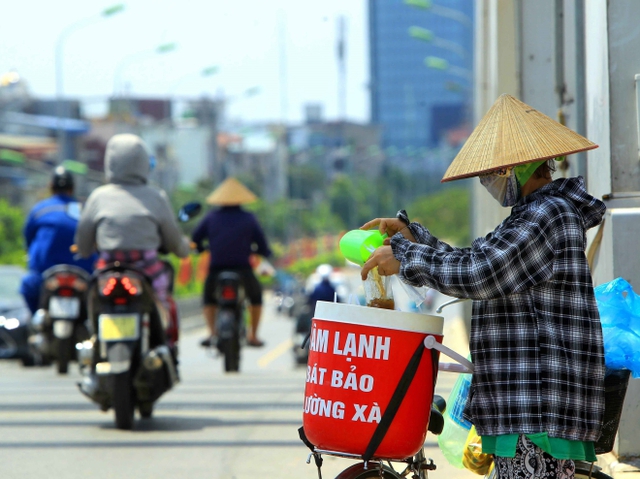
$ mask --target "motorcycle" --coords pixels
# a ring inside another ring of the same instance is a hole
[[[87,299],[92,337],[78,348],[85,368],[83,381],[78,384],[81,392],[97,403],[103,411],[114,408],[116,428],[128,430],[133,428],[136,408],[142,418],[151,418],[155,401],[175,386],[179,380],[177,368],[177,334],[172,335],[171,331],[177,332],[177,311],[170,301],[170,312],[159,304],[150,281],[142,271],[132,265],[115,261],[95,271],[89,289]],[[199,213],[199,208],[188,208],[185,204],[179,215],[179,221],[185,221]]]
[[[49,268],[43,272],[40,302],[41,306],[34,315],[31,322],[31,333],[28,340],[37,364],[48,364],[56,360],[58,374],[64,374],[68,372],[69,363],[77,359],[76,344],[81,343],[89,338],[89,334],[86,324],[87,315],[86,300],[86,294],[90,280],[90,275],[84,269],[68,264],[61,264]]]
[[[216,347],[224,359],[224,372],[239,372],[241,343],[246,334],[245,321],[245,297],[243,284],[240,276],[232,271],[222,271],[217,278],[215,288],[215,294],[218,306],[216,320]]]
[[[308,361],[309,351],[308,339],[311,331],[311,326],[314,312],[310,305],[305,305],[301,310],[297,318],[294,330],[293,345],[292,350],[294,358],[295,364],[303,366],[306,366]]]

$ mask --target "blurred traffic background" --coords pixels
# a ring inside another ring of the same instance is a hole
[[[453,185],[458,193],[442,199],[439,179],[470,131],[473,52],[473,1],[460,0],[436,3],[428,0],[294,2],[290,0],[267,2],[157,2],[137,0],[119,4],[65,0],[54,5],[29,0],[13,6],[3,14],[0,65],[0,209],[4,224],[0,262],[17,264],[24,260],[19,221],[34,203],[47,196],[51,169],[60,162],[78,176],[77,194],[82,198],[103,181],[104,145],[114,133],[131,132],[140,135],[152,149],[157,163],[152,179],[169,193],[175,205],[203,197],[227,177],[237,177],[261,198],[254,208],[276,250],[276,267],[288,269],[299,261],[324,255],[302,269],[308,274],[321,262],[336,264],[335,251],[340,234],[376,216],[395,214],[399,207],[411,208],[413,218],[438,215],[437,233],[458,244],[469,241],[468,194],[464,183]]]

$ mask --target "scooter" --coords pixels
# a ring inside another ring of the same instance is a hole
[[[103,411],[114,408],[116,427],[120,429],[132,429],[134,425],[134,414],[136,407],[141,417],[146,418],[151,417],[155,401],[178,382],[177,361],[168,344],[165,334],[166,313],[156,302],[155,294],[150,283],[143,273],[133,266],[115,262],[97,270],[94,274],[88,297],[90,324],[94,334],[90,340],[84,342],[79,352],[86,368],[83,380],[79,385],[81,391],[100,406]]]
[[[170,324],[177,332],[177,317],[171,322],[168,311],[158,303],[150,281],[143,272],[134,266],[116,261],[94,272],[88,294],[88,304],[90,323],[93,334],[90,340],[84,342],[79,350],[81,361],[85,365],[83,381],[78,384],[81,392],[97,403],[103,411],[114,408],[116,428],[128,430],[133,428],[136,408],[142,418],[152,417],[154,403],[179,381],[177,366],[177,346],[166,334],[171,331]],[[199,213],[199,208],[188,208],[185,204],[179,215],[179,221],[185,221]]]
[[[38,364],[49,364],[53,361],[57,361],[57,371],[61,374],[67,374],[70,361],[77,360],[76,345],[90,338],[86,324],[87,317],[86,294],[90,280],[90,276],[84,269],[68,264],[52,266],[42,273],[43,278],[40,302],[41,306],[34,315],[31,322],[31,333],[28,341]]]
[[[246,335],[245,316],[246,309],[245,305],[246,299],[244,287],[241,276],[235,271],[230,270],[220,272],[217,277],[214,289],[217,305],[215,333],[215,341],[208,341],[205,347],[216,348],[218,353],[224,358],[224,372],[238,372],[240,368],[240,353],[242,343]],[[199,203],[190,203],[188,210],[194,210],[189,217],[193,217],[199,213]],[[180,221],[185,221],[189,215],[181,210],[179,217]]]
[[[294,332],[292,352],[293,352],[294,360],[297,365],[307,365],[309,350],[308,340],[311,329],[312,320],[314,312],[310,305],[306,304],[301,310],[297,317]]]

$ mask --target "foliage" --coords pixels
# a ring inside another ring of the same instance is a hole
[[[300,199],[310,201],[314,199],[319,193],[321,196],[326,185],[326,175],[319,167],[313,164],[307,164],[303,165],[296,165],[289,168],[289,194],[291,198]]]
[[[335,252],[324,253],[311,258],[302,259],[287,268],[287,272],[304,277],[311,275],[320,264],[329,264],[335,267],[339,267],[345,264],[344,258],[339,251],[333,251]]]
[[[427,227],[435,236],[456,246],[465,246],[470,244],[470,189],[463,187],[451,187],[434,194],[418,198],[406,209],[411,221],[416,221]]]
[[[26,266],[26,257],[25,248],[22,231],[25,218],[20,208],[14,207],[9,204],[6,199],[0,199],[0,264],[16,264]]]

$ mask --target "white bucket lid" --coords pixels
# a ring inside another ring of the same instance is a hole
[[[427,315],[418,313],[393,310],[349,304],[321,301],[317,301],[315,311],[314,318],[323,320],[362,325],[413,332],[443,335],[443,318],[439,316]]]

